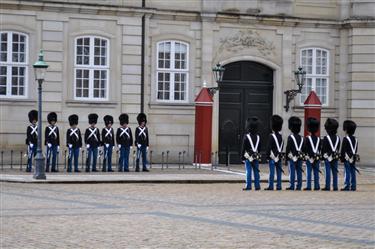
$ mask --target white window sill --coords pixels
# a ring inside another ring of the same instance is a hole
[[[112,101],[102,100],[104,101],[90,100],[68,100],[65,102],[68,107],[72,107],[93,106],[117,106],[118,104],[118,102]]]
[[[37,101],[33,99],[23,98],[10,97],[6,97],[4,98],[0,98],[0,101],[1,105],[12,105],[12,104],[28,106],[34,106],[37,102]]]
[[[174,107],[180,109],[193,109],[195,105],[194,103],[184,102],[158,102],[152,101],[154,102],[150,102],[149,105],[150,109],[156,108],[160,108],[165,109],[172,108]]]

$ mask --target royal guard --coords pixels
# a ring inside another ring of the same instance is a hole
[[[57,172],[57,167],[56,167],[60,144],[59,129],[56,125],[57,119],[57,114],[54,112],[50,112],[47,116],[47,120],[49,124],[45,129],[45,144],[47,148],[46,151],[47,151],[46,162],[46,167],[45,171],[49,173],[51,162],[51,157],[52,159],[52,163],[51,172]]]
[[[302,151],[303,143],[303,137],[299,135],[301,128],[302,123],[300,118],[293,116],[288,119],[288,127],[292,133],[288,137],[287,143],[286,150],[287,159],[289,163],[289,174],[290,186],[285,190],[301,190],[302,186],[302,173],[304,172],[302,167],[302,163],[304,159],[304,155]],[[295,187],[295,179],[297,175],[297,184]]]
[[[97,172],[96,166],[98,154],[98,148],[101,144],[100,137],[100,132],[98,128],[96,126],[98,118],[98,115],[94,113],[88,115],[88,121],[90,125],[86,130],[84,139],[86,146],[87,150],[86,157],[86,172],[90,172],[91,160],[92,157],[92,166],[91,171],[93,172]]]
[[[356,123],[351,120],[346,120],[343,124],[343,129],[347,135],[342,139],[341,155],[340,157],[342,162],[344,163],[345,173],[344,188],[341,189],[341,191],[356,191],[356,172],[360,171],[356,168],[356,164],[359,160],[359,155],[357,154],[358,150],[358,139],[354,135],[356,128]]]
[[[129,172],[129,154],[131,150],[133,142],[133,138],[131,129],[128,125],[129,121],[129,118],[127,114],[124,113],[119,116],[119,119],[121,127],[118,128],[116,134],[116,142],[117,142],[120,153],[119,164],[118,171],[120,172],[124,171],[125,172]]]
[[[68,150],[68,165],[67,172],[72,172],[72,161],[74,158],[74,172],[81,172],[78,168],[78,162],[80,149],[82,146],[82,138],[81,133],[79,128],[77,127],[79,118],[76,114],[73,114],[68,117],[69,122],[70,126],[66,133],[66,139]]]
[[[114,132],[112,127],[113,123],[113,117],[109,115],[105,115],[103,119],[105,124],[105,126],[102,130],[102,142],[104,147],[104,151],[103,166],[102,171],[105,172],[107,166],[107,171],[109,172],[113,172],[112,167],[112,154],[114,143]]]
[[[282,166],[283,152],[282,154],[284,142],[280,133],[281,129],[282,131],[283,119],[278,115],[273,115],[271,118],[271,125],[272,133],[269,135],[267,152],[267,156],[269,160],[269,182],[268,180],[269,186],[264,190],[274,190],[274,179],[275,167],[276,169],[277,182],[276,185],[276,190],[282,190],[282,173],[284,173]]]
[[[31,110],[28,114],[28,116],[30,124],[27,128],[26,135],[27,135],[26,142],[28,154],[28,160],[27,165],[26,172],[31,172],[32,168],[32,165],[33,157],[35,157],[37,148],[38,134],[37,126],[38,118],[38,112],[35,110]]]
[[[340,138],[336,135],[339,124],[336,119],[328,118],[324,125],[327,135],[323,138],[322,145],[322,153],[325,163],[325,188],[321,189],[324,191],[330,191],[331,175],[332,171],[333,188],[334,192],[338,190],[338,164],[339,156]]]
[[[248,117],[246,128],[246,133],[243,138],[241,158],[245,163],[246,173],[246,185],[243,189],[244,191],[252,189],[252,170],[254,174],[254,180],[255,190],[260,190],[260,179],[259,162],[260,158],[259,149],[261,147],[260,142],[260,136],[258,133],[260,122],[258,118],[254,116],[249,118]]]
[[[136,170],[134,171],[138,172],[140,171],[139,167],[139,163],[141,155],[142,155],[142,162],[143,166],[142,170],[146,172],[150,171],[146,168],[147,160],[147,153],[149,146],[149,138],[148,129],[146,126],[147,122],[147,118],[145,114],[143,113],[139,113],[137,117],[137,120],[139,125],[136,129],[135,134],[135,146],[137,147],[136,166]]]
[[[311,191],[312,170],[314,175],[314,190],[320,190],[319,177],[319,173],[321,173],[320,169],[321,149],[321,143],[320,139],[317,135],[319,128],[320,124],[319,120],[311,117],[307,119],[307,128],[310,135],[306,136],[304,143],[304,149],[306,164],[306,182],[307,184],[304,190]]]

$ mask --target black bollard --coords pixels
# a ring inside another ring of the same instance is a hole
[[[67,151],[65,148],[64,153],[64,171],[67,167]]]
[[[13,169],[13,150],[11,150],[11,155],[10,168]]]
[[[215,170],[217,168],[218,164],[218,151],[215,151],[215,160],[214,158],[215,166]]]
[[[211,170],[213,170],[214,164],[214,154],[212,151],[211,156]]]
[[[168,170],[169,164],[169,150],[167,150],[166,153],[166,167]]]
[[[3,157],[4,151],[1,151],[1,168],[3,171],[3,165],[4,167],[3,161]]]
[[[181,168],[181,156],[182,152],[179,152],[178,155],[178,161],[179,171]]]
[[[182,165],[183,170],[185,167],[185,155],[186,151],[183,151]]]
[[[134,150],[133,153],[133,170],[135,168],[136,164],[136,150]]]
[[[22,171],[22,156],[23,152],[21,150],[20,152],[20,171]]]
[[[150,164],[149,162],[150,168],[152,168],[152,156],[153,152],[154,151],[150,150]]]
[[[165,152],[162,152],[162,162],[161,160],[162,168],[161,168],[163,171],[164,167],[164,156]]]
[[[81,154],[82,152],[81,163],[81,168],[83,171],[84,167],[84,152],[86,151],[82,150]]]

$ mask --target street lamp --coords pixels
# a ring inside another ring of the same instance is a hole
[[[47,71],[48,66],[45,62],[43,58],[43,51],[41,50],[39,54],[39,58],[37,62],[35,62],[33,66],[34,70],[35,76],[36,81],[38,81],[38,126],[37,131],[38,129],[38,134],[37,153],[35,159],[36,162],[35,173],[33,177],[36,179],[46,179],[44,163],[45,159],[42,152],[42,84],[45,79],[46,69]]]
[[[212,96],[214,95],[219,88],[219,83],[221,83],[223,78],[223,75],[225,70],[224,66],[223,68],[219,62],[212,70],[214,78],[217,84],[217,86],[216,87],[212,87],[208,88],[209,91]]]
[[[291,100],[293,100],[295,96],[299,93],[301,93],[303,87],[306,79],[306,70],[305,72],[301,66],[300,66],[297,71],[294,71],[294,74],[298,89],[293,89],[285,91],[284,93],[286,96],[286,104],[284,107],[286,111],[287,113],[289,109],[289,104]]]

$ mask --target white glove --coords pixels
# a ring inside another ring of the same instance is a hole
[[[60,146],[57,146],[57,152],[59,152],[60,148]]]
[[[141,144],[137,144],[137,146],[140,150],[141,147]]]
[[[148,152],[149,148],[150,147],[146,147],[146,152]]]
[[[72,144],[68,144],[68,147],[71,148],[72,148]]]
[[[48,148],[51,148],[52,146],[52,144],[51,143],[47,143]]]
[[[32,148],[34,147],[34,144],[31,144],[29,145],[31,149]]]
[[[121,149],[121,144],[118,144],[118,148]]]
[[[106,148],[109,148],[109,145],[111,144],[105,144]]]
[[[130,150],[132,150],[132,148],[134,147],[130,146]]]
[[[88,150],[90,148],[90,144],[88,144],[86,146]]]

